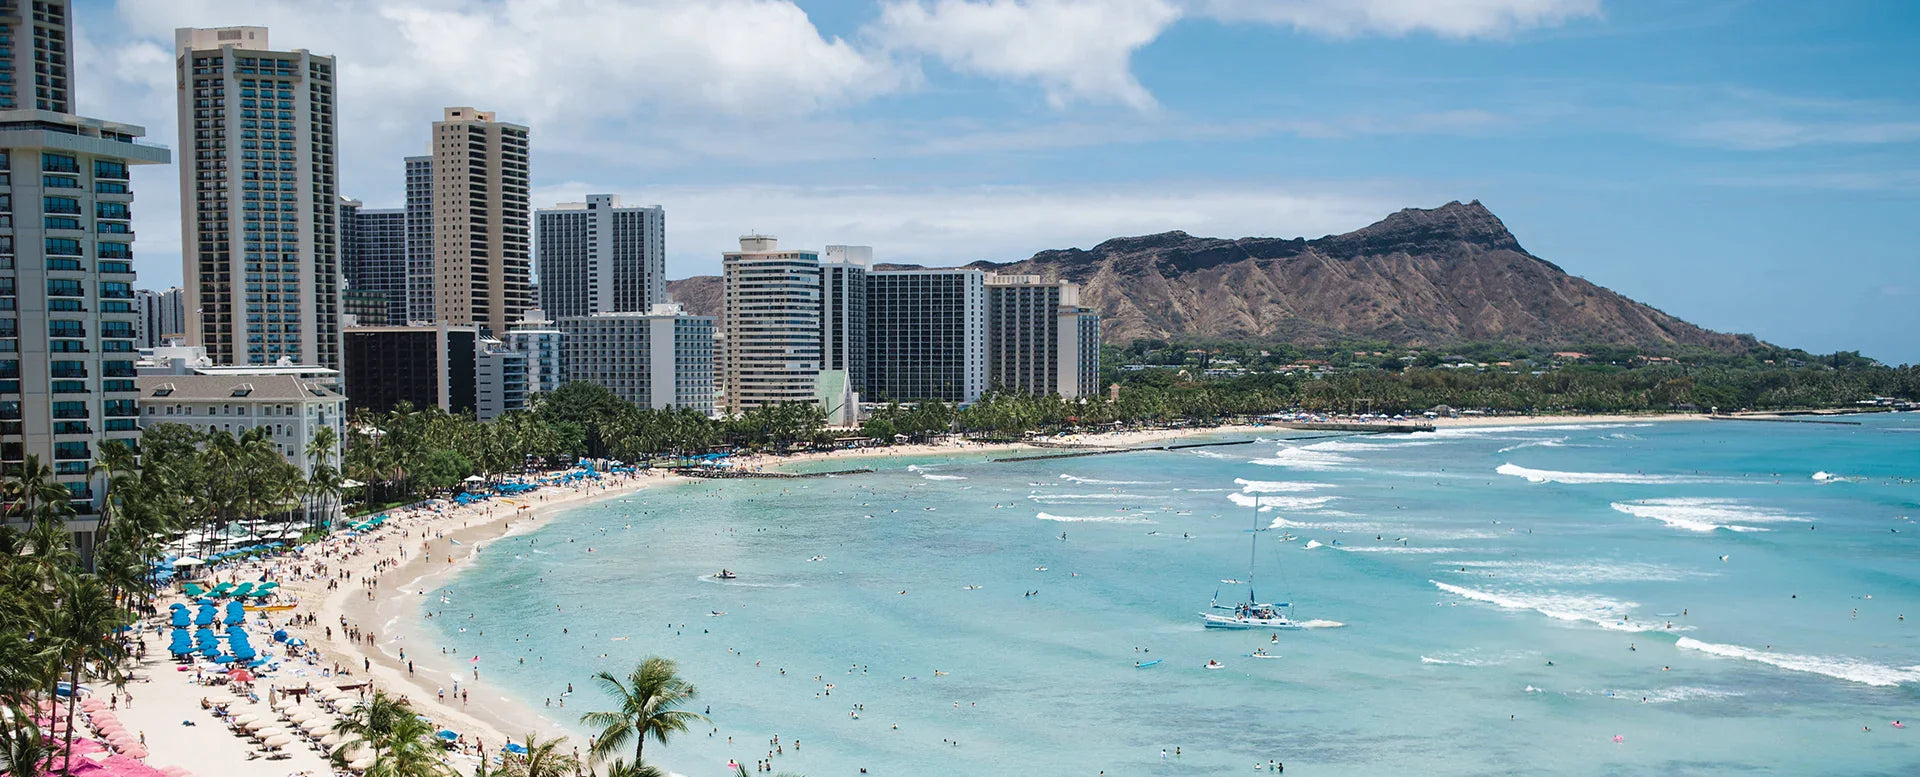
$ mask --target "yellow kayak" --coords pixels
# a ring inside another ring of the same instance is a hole
[[[243,608],[247,611],[259,611],[270,612],[285,611],[294,609],[298,606],[294,604],[276,604],[272,605],[248,605]]]

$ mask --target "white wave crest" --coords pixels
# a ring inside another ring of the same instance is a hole
[[[1235,504],[1242,507],[1253,507],[1257,503],[1259,507],[1297,511],[1314,510],[1322,508],[1340,497],[1334,496],[1302,497],[1298,496],[1254,495],[1239,493],[1230,493],[1226,497]]]
[[[1463,666],[1467,667],[1500,666],[1538,655],[1531,652],[1511,652],[1486,655],[1476,650],[1463,650],[1437,654],[1433,656],[1420,655],[1422,664]]]
[[[1356,546],[1345,545],[1336,545],[1336,549],[1347,552],[1372,552],[1396,554],[1434,554],[1463,552],[1461,548],[1390,545]]]
[[[1143,500],[1152,498],[1144,495],[1110,493],[1104,494],[1035,494],[1027,496],[1031,500],[1046,504],[1068,504],[1090,501]]]
[[[1591,484],[1667,484],[1707,482],[1701,478],[1675,475],[1654,475],[1634,473],[1571,472],[1532,469],[1505,462],[1495,469],[1498,474],[1522,477],[1534,483]]]
[[[1713,576],[1713,573],[1698,572],[1665,565],[1637,562],[1593,561],[1589,562],[1479,560],[1444,560],[1433,562],[1435,566],[1454,571],[1462,569],[1471,570],[1472,574],[1489,575],[1503,582],[1521,584],[1588,584],[1629,581],[1666,582]]]
[[[1920,683],[1920,665],[1901,668],[1851,658],[1801,655],[1760,650],[1734,645],[1709,643],[1684,637],[1676,642],[1677,647],[1699,651],[1720,657],[1750,660],[1793,671],[1817,674],[1872,686],[1889,687]]]
[[[1311,619],[1299,622],[1300,628],[1311,629],[1338,628],[1346,626],[1346,623],[1325,619]]]
[[[1233,455],[1207,449],[1188,449],[1184,452],[1201,457],[1215,459],[1238,459],[1239,457]]]
[[[1631,611],[1637,605],[1632,602],[1623,602],[1596,596],[1558,593],[1498,592],[1482,591],[1430,580],[1440,590],[1468,599],[1495,605],[1505,609],[1530,610],[1557,620],[1590,623],[1610,630],[1632,632],[1643,632],[1663,629],[1663,623],[1638,623],[1631,620]]]
[[[1330,484],[1300,481],[1265,481],[1237,478],[1233,481],[1242,487],[1242,491],[1246,493],[1278,493],[1301,492],[1334,487]]]
[[[1746,525],[1752,523],[1804,521],[1808,518],[1765,508],[1751,506],[1735,500],[1704,498],[1666,498],[1611,503],[1614,510],[1631,515],[1658,520],[1673,528],[1703,533],[1724,529],[1737,532],[1760,532],[1768,529]]]
[[[926,480],[947,481],[965,480],[969,478],[964,476],[952,475],[944,475],[922,472],[921,477]]]
[[[1103,485],[1150,485],[1163,484],[1167,481],[1110,480],[1080,477],[1067,474],[1061,474],[1060,479],[1075,483]]]
[[[1560,437],[1543,440],[1537,440],[1522,442],[1516,444],[1501,448],[1496,452],[1504,453],[1519,449],[1531,447],[1562,447],[1566,444],[1567,437]]]
[[[1611,689],[1603,691],[1578,691],[1577,693],[1603,696],[1617,700],[1654,704],[1683,702],[1697,700],[1712,700],[1743,696],[1740,692],[1689,686],[1676,686],[1667,688],[1633,690],[1627,689]]]
[[[1434,435],[1442,437],[1476,437],[1497,434],[1507,434],[1523,432],[1547,432],[1578,431],[1625,428],[1633,428],[1641,425],[1631,424],[1553,424],[1547,425],[1463,426],[1445,427],[1435,430]]]
[[[1440,444],[1443,440],[1433,439],[1390,438],[1401,440],[1397,442],[1362,441],[1350,439],[1339,439],[1302,446],[1304,450],[1321,451],[1382,451],[1400,448]]]
[[[1266,466],[1275,466],[1310,471],[1330,471],[1342,469],[1345,465],[1357,463],[1356,459],[1333,452],[1313,450],[1306,448],[1280,448],[1273,457],[1252,460],[1248,463]]]
[[[1155,522],[1147,519],[1129,516],[1063,516],[1040,512],[1035,517],[1041,520],[1060,522],[1085,523],[1114,523],[1149,524]]]

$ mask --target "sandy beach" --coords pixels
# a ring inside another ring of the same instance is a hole
[[[276,558],[215,569],[215,580],[276,580],[282,583],[280,602],[298,602],[291,612],[258,613],[267,634],[280,627],[304,639],[318,654],[312,662],[289,661],[276,676],[255,684],[261,701],[238,700],[235,711],[266,713],[267,688],[315,688],[366,683],[406,698],[439,726],[457,731],[467,749],[494,753],[509,740],[521,743],[530,732],[543,738],[571,734],[562,725],[598,701],[591,693],[580,693],[567,711],[544,710],[488,686],[486,658],[446,654],[422,636],[423,593],[466,567],[496,539],[537,529],[563,510],[688,480],[671,474],[622,475],[459,507],[440,501],[438,507],[391,511],[388,525],[360,536],[342,533]],[[136,703],[119,711],[129,730],[146,734],[154,766],[184,766],[198,773],[241,776],[331,773],[323,758],[310,748],[295,746],[286,760],[252,760],[250,743],[223,728],[199,701],[214,690],[195,683],[195,672],[177,670],[157,632],[147,632],[148,652],[128,690]],[[853,468],[862,460],[962,453],[1053,449],[1058,446],[1140,447],[1198,434],[1269,434],[1283,431],[1263,424],[1064,435],[1045,439],[1044,444],[953,442],[744,458],[741,467],[766,468],[824,461],[845,461]],[[1693,415],[1487,416],[1434,419],[1438,427],[1464,426],[1623,423],[1700,419]],[[479,757],[455,753],[454,764],[469,773]],[[160,601],[162,608],[179,596]]]

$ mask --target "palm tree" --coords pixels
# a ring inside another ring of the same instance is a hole
[[[117,684],[123,681],[120,662],[125,655],[119,644],[112,639],[113,630],[127,622],[124,612],[118,609],[104,585],[92,574],[63,572],[57,575],[54,585],[55,605],[49,612],[51,618],[44,633],[47,644],[45,651],[56,659],[58,669],[66,675],[69,686],[66,715],[67,729],[64,742],[66,753],[64,770],[71,771],[74,718],[79,694],[77,690],[84,675],[107,679]]]
[[[336,723],[333,731],[341,735],[344,741],[330,753],[330,758],[336,766],[346,766],[348,754],[362,741],[372,753],[373,766],[366,772],[367,777],[453,777],[458,773],[440,759],[432,725],[420,718],[404,700],[376,690],[372,698],[353,708]]]
[[[625,682],[611,673],[603,671],[595,675],[603,690],[619,706],[616,711],[590,712],[582,715],[581,722],[602,728],[591,750],[592,759],[604,760],[631,741],[634,747],[635,763],[642,765],[644,745],[649,736],[664,745],[672,733],[685,732],[692,721],[707,721],[706,716],[678,707],[692,702],[697,692],[692,684],[678,676],[675,661],[655,656],[648,658],[633,670]]]
[[[572,777],[578,773],[580,764],[574,756],[562,750],[567,740],[560,738],[550,738],[541,742],[535,734],[528,733],[525,744],[526,754],[504,756],[502,768],[495,774],[504,777]]]
[[[669,773],[655,766],[636,763],[631,764],[621,758],[612,762],[608,768],[605,777],[669,777]]]
[[[15,725],[0,730],[0,772],[15,777],[41,777],[50,773],[55,750],[47,744],[39,728],[32,723],[32,716],[28,707],[13,708]]]

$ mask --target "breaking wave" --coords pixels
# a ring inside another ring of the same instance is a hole
[[[1704,652],[1719,657],[1749,660],[1792,671],[1811,673],[1873,686],[1890,687],[1920,683],[1920,665],[1901,668],[1851,658],[1801,655],[1760,650],[1734,645],[1709,643],[1684,637],[1676,642],[1677,647]]]
[[[1430,580],[1439,590],[1471,600],[1491,604],[1505,609],[1530,610],[1557,620],[1590,623],[1609,630],[1635,632],[1663,630],[1664,625],[1660,623],[1639,623],[1631,620],[1631,611],[1637,605],[1632,602],[1623,602],[1596,596],[1556,593],[1490,592]]]
[[[1768,530],[1745,524],[1754,523],[1805,521],[1805,517],[1759,507],[1750,506],[1735,500],[1704,498],[1667,498],[1612,503],[1613,509],[1626,514],[1658,520],[1670,527],[1690,531],[1705,533],[1721,529],[1737,532],[1759,532]]]
[[[1242,487],[1242,492],[1259,494],[1297,492],[1309,491],[1321,488],[1332,488],[1332,484],[1298,481],[1262,481],[1237,478],[1233,481]]]
[[[1282,496],[1259,494],[1230,493],[1226,497],[1235,504],[1242,507],[1252,507],[1257,505],[1263,508],[1300,511],[1320,509],[1340,497],[1334,496],[1303,497],[1299,496]]]
[[[1653,475],[1637,473],[1571,472],[1531,469],[1506,462],[1495,469],[1498,474],[1522,477],[1534,483],[1591,484],[1668,484],[1708,482],[1702,478],[1677,475]]]
[[[1060,479],[1076,483],[1102,485],[1150,485],[1163,484],[1167,481],[1113,480],[1079,477],[1062,473]]]
[[[1254,459],[1248,463],[1266,466],[1274,466],[1311,471],[1331,471],[1341,469],[1346,465],[1356,463],[1356,459],[1336,453],[1305,448],[1282,448],[1269,458]]]
[[[1155,522],[1147,519],[1130,516],[1062,516],[1041,512],[1036,515],[1037,519],[1057,522],[1090,523],[1115,523],[1148,524]]]

